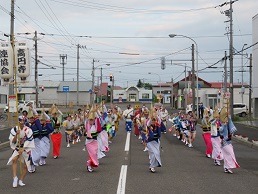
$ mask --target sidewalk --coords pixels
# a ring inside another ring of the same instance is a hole
[[[258,127],[258,120],[253,120],[255,121],[244,121],[234,122],[236,123],[245,125],[254,127]]]

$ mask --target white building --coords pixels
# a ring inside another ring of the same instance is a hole
[[[125,89],[119,90],[113,90],[113,101],[116,102],[152,102],[152,90],[148,90],[141,88],[139,88],[135,86],[131,86]]]
[[[50,105],[54,104],[61,105],[69,105],[71,102],[73,105],[77,105],[77,82],[73,81],[39,81],[38,85],[39,87],[38,94],[38,98],[39,104],[46,105]],[[18,100],[21,101],[25,101],[36,100],[35,86],[35,82],[31,81],[19,85],[20,90],[18,93]],[[90,93],[89,91],[91,87],[91,82],[87,81],[79,81],[78,98],[78,103],[79,105],[83,105],[90,104]],[[42,87],[43,85],[44,90],[43,92]]]
[[[255,75],[258,75],[258,44],[255,43],[257,43],[258,41],[258,14],[252,18],[252,33],[253,35],[252,40],[253,42],[251,43],[256,44],[255,46],[253,48],[253,54],[252,71],[252,81],[253,97],[254,105],[253,109],[254,113],[254,117],[257,118],[258,116],[258,76]]]

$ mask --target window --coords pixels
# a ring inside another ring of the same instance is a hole
[[[5,104],[7,103],[7,95],[0,94],[0,103]]]
[[[143,93],[142,95],[142,99],[149,99],[149,94],[147,93]]]

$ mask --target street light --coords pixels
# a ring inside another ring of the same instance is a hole
[[[148,74],[153,74],[158,75],[159,79],[160,91],[160,95],[161,97],[161,79],[160,75],[156,73],[148,72]],[[158,99],[162,100],[160,98]]]
[[[198,76],[198,46],[195,40],[190,37],[183,35],[173,34],[169,34],[169,37],[172,38],[177,37],[175,36],[187,38],[193,41],[195,45],[196,49],[196,91],[197,101],[196,99],[197,107],[197,118],[199,115],[199,109],[198,111],[199,102],[198,97],[199,99],[198,84],[199,86],[198,79],[199,79]],[[194,102],[193,105],[193,111],[195,107],[195,106]],[[196,97],[194,96],[193,96],[194,98]]]

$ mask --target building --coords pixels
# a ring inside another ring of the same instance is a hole
[[[161,102],[164,104],[171,104],[173,108],[184,109],[189,104],[193,103],[191,84],[192,80],[191,73],[190,75],[175,83],[173,83],[173,90],[172,87],[172,83],[157,85],[153,86],[153,94],[158,96],[161,94],[162,98]],[[208,82],[199,77],[198,78],[198,102],[202,102],[207,108],[209,106],[215,108],[222,100],[223,96],[223,82]],[[241,103],[242,99],[241,100],[242,83],[234,83],[234,103]],[[249,90],[245,90],[243,97],[243,101],[248,107],[249,101]],[[248,88],[248,84],[242,85],[246,88]],[[227,88],[229,88],[229,83],[227,83]],[[173,96],[172,102],[171,100],[171,96]],[[196,97],[197,95],[196,91],[195,93]]]
[[[50,105],[54,104],[61,105],[66,105],[66,106],[70,104],[77,105],[77,82],[73,81],[39,81],[38,100],[40,105]],[[30,81],[23,84],[19,85],[20,90],[18,93],[18,100],[21,101],[25,101],[36,100],[35,89],[35,82],[31,81]],[[90,96],[91,82],[87,81],[80,81],[79,83],[78,98],[78,103],[79,105],[83,105],[90,104]]]
[[[258,43],[257,45],[258,39],[258,14],[252,18],[252,42],[254,46],[253,47],[253,52],[252,50],[253,55],[252,70],[252,81],[253,99],[253,107],[254,117],[257,118],[258,116],[258,76],[254,76],[257,75],[258,75],[258,64],[257,66],[258,60]]]
[[[113,92],[113,102],[152,102],[152,90],[147,90],[143,88],[139,88],[136,86],[131,86],[125,89],[114,89]]]

